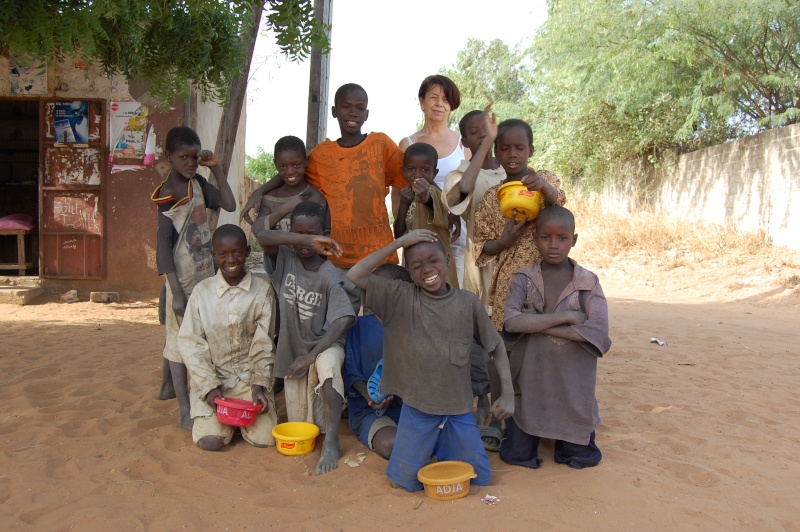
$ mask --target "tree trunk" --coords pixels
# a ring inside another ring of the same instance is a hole
[[[256,1],[253,8],[253,24],[249,33],[241,35],[245,45],[247,58],[245,67],[241,76],[232,80],[230,90],[230,98],[224,106],[214,152],[222,167],[223,174],[227,176],[229,171],[242,110],[246,96],[247,85],[256,39],[258,35],[264,6],[263,1]],[[238,196],[238,191],[234,191],[235,196]]]

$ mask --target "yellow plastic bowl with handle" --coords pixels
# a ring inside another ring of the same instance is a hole
[[[515,221],[519,221],[527,215],[529,221],[534,220],[538,214],[541,206],[542,195],[540,191],[531,191],[519,181],[505,183],[497,190],[497,196],[502,214],[509,219],[513,217]]]

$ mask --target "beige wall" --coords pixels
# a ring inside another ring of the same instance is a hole
[[[698,220],[711,224],[728,225],[744,232],[763,232],[776,245],[800,250],[800,123],[724,144],[700,150],[680,156],[674,165],[662,170],[649,191],[638,190],[630,184],[607,187],[600,196],[604,211],[629,212],[648,203],[655,211],[671,218]]]
[[[220,209],[218,225],[227,224],[238,224],[241,206],[239,190],[240,184],[244,181],[245,163],[246,100],[243,105],[234,147],[233,155],[228,174],[228,182],[237,200],[236,212],[230,213]],[[203,148],[214,149],[222,117],[222,108],[217,104],[202,100],[196,96],[193,103],[192,118],[192,126],[197,132],[200,137]]]

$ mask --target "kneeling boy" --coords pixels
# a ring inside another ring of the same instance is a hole
[[[512,279],[505,308],[504,326],[507,343],[513,344],[510,361],[516,401],[514,417],[506,421],[507,434],[501,445],[500,458],[508,463],[534,468],[539,468],[538,445],[541,437],[555,440],[555,461],[578,469],[597,465],[603,456],[595,443],[595,428],[600,422],[595,394],[597,362],[609,349],[607,302],[596,275],[580,266],[567,256],[577,240],[574,217],[568,209],[555,205],[542,209],[536,220],[535,243],[542,260],[516,271]]]
[[[341,370],[345,357],[343,345],[346,333],[355,320],[353,307],[343,286],[343,278],[337,269],[319,254],[341,256],[341,248],[338,243],[324,236],[325,210],[320,204],[304,200],[292,212],[290,232],[275,230],[263,230],[255,234],[264,251],[264,265],[277,294],[280,308],[280,319],[275,376],[284,378],[284,390],[289,421],[303,421],[317,424],[325,436],[321,456],[316,468],[316,474],[326,473],[338,467],[339,450],[339,429],[344,398],[344,387]]]
[[[472,293],[451,287],[445,283],[449,259],[440,240],[430,230],[414,230],[367,257],[348,271],[348,278],[366,293],[365,305],[374,311],[384,324],[384,375],[381,392],[401,396],[404,402],[387,473],[394,487],[402,487],[409,491],[422,491],[423,485],[417,480],[417,472],[435,456],[439,460],[459,460],[471,463],[477,475],[472,484],[486,485],[490,482],[491,472],[478,428],[472,414],[472,391],[470,383],[470,353],[472,342],[477,343],[492,355],[502,383],[503,394],[492,407],[493,414],[504,420],[513,414],[513,394],[507,356],[501,337],[495,330],[480,300]],[[400,248],[404,248],[407,267],[414,283],[384,279],[371,272]]]
[[[215,397],[229,397],[252,400],[254,404],[261,404],[261,411],[252,426],[240,428],[243,438],[255,447],[264,447],[276,444],[271,432],[277,421],[272,390],[274,304],[273,291],[269,283],[252,275],[245,268],[245,262],[250,252],[245,233],[236,225],[222,225],[212,235],[212,255],[219,269],[217,275],[199,282],[190,296],[178,336],[178,346],[191,376],[192,383],[190,395],[193,440],[202,450],[217,451],[230,442],[234,434],[234,428],[219,422],[215,415]]]
[[[349,428],[357,436],[360,441],[385,459],[389,459],[394,445],[402,404],[402,398],[391,395],[378,404],[373,400],[368,391],[368,383],[383,357],[384,341],[384,332],[383,323],[365,306],[364,315],[357,317],[355,325],[349,330],[345,345],[346,356],[343,376],[346,389],[349,414],[348,419]],[[401,280],[410,284],[412,280],[407,270],[399,265],[384,263],[377,268],[373,273],[386,279]]]

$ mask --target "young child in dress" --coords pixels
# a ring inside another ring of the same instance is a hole
[[[290,226],[290,217],[293,210],[301,201],[312,201],[325,207],[326,212],[325,235],[330,234],[330,214],[327,208],[327,202],[317,189],[306,181],[305,174],[308,163],[305,145],[302,140],[294,136],[284,136],[277,141],[274,148],[274,160],[281,183],[278,187],[268,191],[262,195],[257,211],[258,215],[254,223],[248,212],[243,211],[242,215],[244,220],[253,225],[254,232],[264,229],[275,229],[288,231]]]
[[[434,457],[440,460],[461,460],[472,464],[477,475],[472,484],[485,485],[492,479],[489,463],[472,410],[473,399],[469,375],[470,347],[476,342],[492,355],[502,383],[503,392],[491,409],[501,420],[513,414],[513,395],[505,347],[481,303],[474,294],[449,286],[445,281],[449,259],[440,240],[430,230],[414,230],[358,262],[348,273],[350,280],[366,292],[365,306],[373,310],[385,327],[383,374],[381,393],[403,397],[403,402],[395,442],[386,473],[393,486],[416,492],[423,489],[416,473]],[[373,273],[374,269],[400,248],[404,248],[407,265],[413,284],[397,280],[387,280]]]
[[[262,407],[253,425],[241,428],[243,439],[256,447],[276,445],[271,432],[277,420],[272,389],[272,371],[275,355],[272,338],[274,325],[274,303],[273,290],[269,283],[252,275],[244,266],[250,251],[245,233],[236,225],[221,225],[214,233],[212,239],[212,255],[219,269],[216,275],[199,282],[190,296],[178,337],[178,347],[191,376],[192,385],[190,394],[191,414],[194,421],[192,431],[193,441],[203,450],[216,451],[231,442],[235,428],[218,422],[215,413],[215,397],[229,397],[250,400]]]
[[[541,211],[536,220],[535,244],[540,255],[540,260],[517,271],[512,278],[505,307],[505,335],[508,342],[513,344],[510,360],[516,402],[514,416],[506,421],[507,434],[501,445],[500,458],[509,463],[537,469],[541,463],[537,451],[540,438],[555,439],[555,461],[578,469],[597,465],[603,456],[595,443],[595,429],[600,422],[595,394],[597,362],[609,349],[607,302],[596,275],[580,266],[567,256],[577,240],[574,217],[571,212],[560,206],[551,206]]]
[[[428,229],[436,233],[440,240],[444,243],[446,252],[450,258],[446,280],[452,288],[459,288],[456,264],[452,257],[448,213],[443,203],[441,190],[433,181],[437,173],[438,154],[434,147],[425,143],[414,143],[409,146],[404,154],[403,174],[412,186],[401,189],[397,218],[394,223],[394,234],[396,239],[410,230]]]
[[[234,195],[213,153],[209,150],[201,150],[200,138],[191,128],[182,126],[171,129],[167,134],[165,149],[170,166],[170,175],[151,193],[151,200],[158,206],[158,225],[156,259],[159,274],[166,274],[166,339],[163,353],[164,359],[161,388],[157,398],[162,399],[177,397],[179,405],[179,426],[191,430],[192,424],[190,409],[187,372],[177,345],[177,337],[188,299],[197,283],[214,275],[212,259],[207,250],[211,236],[206,209],[234,211],[236,207]],[[215,178],[219,189],[197,174],[199,166],[208,167]]]
[[[263,230],[255,234],[264,252],[264,264],[276,293],[280,310],[280,323],[274,375],[283,378],[288,421],[303,421],[317,424],[325,436],[321,456],[316,468],[316,474],[326,473],[338,467],[339,454],[339,428],[344,397],[344,387],[341,371],[345,358],[344,347],[345,334],[355,321],[355,314],[343,286],[343,280],[338,270],[320,255],[341,256],[341,249],[338,243],[324,235],[325,212],[323,206],[310,201],[303,201],[295,208],[291,217],[291,231]]]
[[[345,344],[345,361],[343,378],[347,395],[347,403],[349,412],[348,421],[349,427],[362,443],[384,458],[389,459],[393,448],[402,404],[400,397],[390,396],[378,403],[373,400],[368,391],[368,382],[375,372],[383,357],[384,328],[379,318],[365,307],[363,316],[357,317],[355,325],[349,330]],[[374,270],[374,274],[386,279],[394,279],[412,283],[411,277],[405,268],[392,264],[383,264]]]
[[[488,296],[492,320],[498,332],[503,330],[503,310],[510,280],[514,272],[519,268],[538,261],[539,255],[534,243],[535,223],[526,217],[518,221],[505,218],[501,212],[497,192],[501,185],[496,185],[486,190],[475,214],[474,246],[477,266],[484,267],[494,262]],[[520,181],[530,189],[542,192],[541,208],[555,204],[564,205],[565,195],[560,186],[560,180],[556,175],[544,170],[537,171],[526,165],[533,152],[532,131],[529,125],[522,120],[511,119],[501,122],[496,129],[487,124],[486,131],[487,136],[482,143],[494,140],[496,156],[506,173],[504,183]],[[489,450],[499,451],[501,422],[493,417],[489,427],[491,431],[484,430],[484,440]],[[492,394],[498,394],[496,379],[492,378]]]
[[[409,185],[402,173],[403,154],[396,145],[386,134],[378,132],[362,133],[362,127],[369,115],[367,93],[360,85],[349,83],[340,87],[335,93],[332,114],[339,124],[341,137],[334,141],[326,139],[311,151],[306,172],[307,181],[317,188],[327,200],[332,223],[330,236],[341,244],[342,256],[331,255],[330,260],[343,274],[362,258],[392,241],[393,237],[385,203],[386,187],[390,186],[402,188]],[[273,179],[254,192],[242,212],[247,212],[258,204],[263,193],[278,186],[279,180]],[[346,279],[345,288],[356,312],[360,309],[363,294]],[[398,263],[397,256],[387,257],[386,262]]]
[[[461,216],[466,225],[467,243],[465,258],[464,283],[463,288],[477,294],[489,312],[490,307],[488,298],[489,286],[491,281],[492,263],[481,267],[477,267],[474,242],[475,224],[475,212],[488,189],[500,185],[507,176],[500,163],[492,154],[492,146],[498,132],[494,114],[490,115],[492,104],[488,105],[484,111],[474,110],[464,115],[459,124],[463,144],[472,153],[472,159],[462,162],[460,166],[445,177],[443,192],[443,201],[451,213]],[[487,135],[487,128],[491,130]]]

